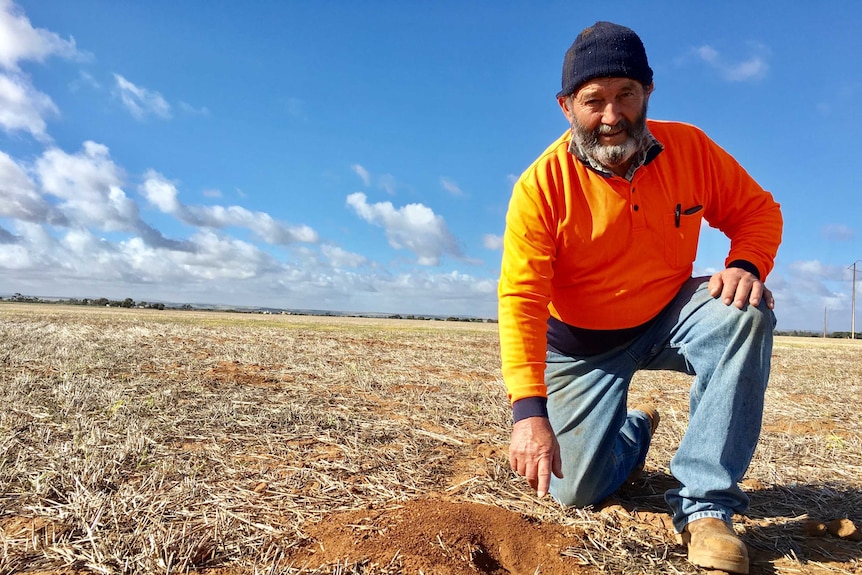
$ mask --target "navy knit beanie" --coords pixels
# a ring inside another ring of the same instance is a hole
[[[612,23],[601,21],[583,30],[577,37],[565,56],[562,73],[562,89],[556,97],[572,95],[581,86],[592,79],[604,77],[624,77],[633,79],[644,85],[652,84],[653,72],[649,66],[643,43],[634,31],[626,27]]]

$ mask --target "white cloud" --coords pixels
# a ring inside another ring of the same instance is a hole
[[[375,187],[384,191],[390,195],[395,195],[399,186],[395,177],[391,174],[373,175],[363,166],[358,163],[351,165],[351,169],[363,182],[364,186],[368,187],[374,184]]]
[[[15,245],[4,247],[0,252],[0,269],[23,270],[62,269],[69,264],[63,258],[64,254],[56,248],[57,240],[49,234],[43,226],[33,223],[18,221],[16,225],[17,236]]]
[[[9,233],[9,237],[17,241],[11,241],[3,245],[3,249],[0,249],[0,268],[5,271],[4,275],[8,277],[12,275],[10,272],[16,272],[33,268],[35,263],[27,246],[21,244],[20,239],[10,235]],[[14,288],[7,290],[11,292],[20,291]]]
[[[715,49],[708,45],[704,45],[696,49],[696,53],[700,56],[701,59],[709,63],[714,64],[719,61],[719,54]]]
[[[456,196],[462,196],[463,192],[460,188],[457,183],[445,177],[441,177],[441,184],[444,190],[450,194]]]
[[[193,226],[220,229],[231,227],[240,227],[250,230],[267,243],[281,245],[297,242],[316,243],[319,239],[317,233],[307,225],[290,226],[280,222],[263,212],[253,212],[239,206],[207,206],[182,204],[178,198],[178,191],[175,184],[157,172],[150,170],[146,174],[144,183],[140,186],[140,191],[149,202],[161,211],[172,215],[185,223]]]
[[[22,226],[22,234],[13,250],[0,250],[0,267],[29,272],[30,277],[50,277],[54,289],[68,290],[73,285],[96,285],[105,282],[129,286],[165,283],[167,290],[176,289],[176,283],[229,279],[245,280],[277,270],[279,266],[272,257],[251,244],[231,238],[220,237],[211,232],[202,232],[189,239],[190,250],[174,250],[152,245],[137,237],[113,244],[84,229],[73,229],[58,237],[54,237],[38,225]]]
[[[178,215],[183,209],[178,199],[178,191],[175,184],[157,172],[150,170],[146,173],[144,183],[141,185],[139,190],[148,202],[163,212],[174,215]]]
[[[273,292],[279,294],[277,302],[290,301],[290,307],[349,311],[411,314],[454,315],[496,317],[496,279],[479,278],[458,272],[434,274],[421,271],[394,275],[383,272],[359,273],[346,270],[311,270],[307,267],[293,267],[278,273],[278,284],[270,284]],[[261,295],[261,299],[272,299],[267,295]]]
[[[0,66],[8,70],[17,71],[19,62],[23,60],[29,60],[41,62],[50,56],[55,55],[68,58],[72,58],[81,56],[76,48],[74,39],[64,40],[56,34],[47,30],[33,27],[23,11],[10,0],[0,0]]]
[[[307,225],[289,226],[275,220],[270,215],[263,212],[253,212],[240,206],[196,206],[184,206],[179,214],[186,223],[199,226],[215,228],[240,227],[248,229],[256,234],[267,243],[280,245],[298,242],[315,242],[319,240],[315,231]]]
[[[35,168],[44,193],[54,196],[61,200],[60,207],[70,218],[82,225],[110,231],[129,231],[137,229],[140,222],[136,204],[122,191],[123,171],[110,159],[108,147],[88,140],[78,154],[68,154],[58,148],[50,148],[37,160]]]
[[[137,234],[147,243],[181,251],[191,249],[186,243],[168,239],[141,219],[137,203],[125,193],[122,187],[124,175],[123,170],[110,159],[108,147],[88,140],[78,154],[69,154],[57,148],[50,148],[36,161],[35,171],[41,184],[42,193],[58,198],[59,202],[56,208],[66,219],[64,223],[52,222],[56,225],[86,228],[115,232],[125,232]]]
[[[843,266],[829,264],[825,264],[817,260],[798,260],[790,263],[786,266],[790,273],[797,277],[809,277],[816,281],[827,280],[842,280],[846,274]]]
[[[179,108],[183,111],[193,115],[204,116],[210,116],[210,110],[205,106],[196,107],[184,101],[179,101]]]
[[[119,95],[123,104],[135,119],[142,121],[150,116],[154,116],[166,119],[171,117],[171,107],[160,93],[137,86],[119,74],[114,74]]]
[[[856,237],[856,231],[851,227],[841,224],[829,224],[821,227],[821,235],[826,239],[836,241],[853,241]]]
[[[33,27],[21,8],[9,0],[0,0],[0,69],[5,70],[0,76],[0,129],[6,132],[26,132],[43,143],[51,140],[47,133],[46,117],[57,115],[59,111],[50,97],[34,88],[29,77],[20,70],[19,63],[23,61],[43,62],[51,56],[81,59],[86,55],[77,50],[74,39],[64,40],[56,34],[47,30]]]
[[[28,78],[21,74],[0,74],[0,128],[7,132],[13,132],[20,131],[27,132],[40,141],[48,141],[46,117],[59,114],[59,110],[50,98],[33,87]]]
[[[368,259],[361,255],[347,251],[340,247],[327,244],[323,244],[320,248],[323,255],[337,268],[357,268],[368,263]]]
[[[234,238],[224,237],[209,231],[200,231],[190,240],[196,249],[185,252],[171,252],[171,263],[178,266],[194,278],[211,280],[216,279],[249,279],[279,268],[278,263],[270,256],[252,244]],[[224,265],[229,261],[231,265]]]
[[[845,266],[841,266],[823,263],[818,260],[792,261],[786,267],[787,281],[776,282],[771,274],[768,281],[769,287],[779,295],[784,302],[782,308],[785,314],[791,308],[803,308],[813,303],[816,308],[820,305],[815,302],[835,299],[835,287],[843,284],[848,276],[848,271]]]
[[[371,177],[369,171],[359,164],[353,164],[351,167],[352,171],[359,176],[365,186],[369,186],[371,182]]]
[[[64,225],[68,223],[63,215],[58,212],[39,192],[36,185],[24,169],[5,153],[0,150],[0,217],[4,217],[37,223],[45,222],[58,225]]]
[[[398,186],[397,182],[394,176],[388,173],[377,177],[377,187],[383,190],[389,195],[393,196],[396,194]]]
[[[493,250],[502,250],[503,246],[503,237],[498,235],[490,234],[485,234],[483,237],[483,245],[486,249]]]
[[[0,274],[0,293],[19,292],[34,295],[57,295],[65,297],[107,297],[117,299],[131,297],[136,300],[245,305],[264,305],[287,308],[415,314],[456,315],[491,317],[496,315],[496,278],[477,278],[457,271],[437,274],[419,271],[395,275],[376,269],[362,274],[338,264],[281,263],[252,244],[204,231],[188,239],[193,248],[183,252],[150,245],[138,238],[113,243],[82,229],[70,230],[58,238],[36,224],[20,224],[16,241],[0,249],[0,268],[14,273]],[[339,258],[348,253],[329,245],[322,253]]]
[[[409,204],[397,209],[389,202],[381,202],[374,204],[368,204],[366,195],[360,192],[347,196],[347,204],[365,221],[383,228],[390,246],[396,249],[407,249],[416,254],[420,265],[438,265],[442,255],[446,254],[458,258],[462,257],[461,251],[445,223],[444,219],[422,204]]]
[[[824,263],[818,260],[799,260],[780,267],[768,277],[767,285],[773,292],[776,302],[775,312],[778,319],[778,329],[813,329],[819,331],[826,315],[829,331],[849,330],[849,313],[851,297],[851,271],[847,266]]]
[[[18,238],[0,225],[0,244],[10,244],[18,242]]]
[[[79,71],[78,79],[74,81],[70,84],[70,88],[73,92],[77,92],[82,86],[87,86],[93,89],[97,90],[101,89],[101,84],[89,73],[83,70]]]
[[[762,78],[768,73],[768,65],[766,61],[766,48],[758,44],[751,44],[751,50],[756,53],[741,61],[729,61],[713,47],[709,45],[704,45],[695,49],[695,54],[714,69],[727,81],[738,82]]]

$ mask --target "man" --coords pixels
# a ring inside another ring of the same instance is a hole
[[[748,499],[738,486],[750,462],[758,439],[771,356],[774,300],[763,282],[773,266],[783,228],[779,205],[723,150],[692,125],[646,120],[647,104],[655,85],[641,39],[629,28],[601,21],[581,32],[565,56],[558,102],[571,127],[523,173],[515,186],[508,211],[499,292],[499,323],[504,377],[514,414],[509,463],[542,496],[549,492],[564,505],[593,505],[618,489],[632,472],[642,468],[659,417],[652,405],[626,410],[627,390],[633,374],[640,369],[670,369],[692,374],[689,426],[671,463],[671,471],[682,486],[666,493],[675,526],[688,546],[689,561],[703,567],[748,574],[748,550],[732,529],[732,515],[747,509]],[[708,278],[691,278],[702,218],[732,240],[725,269]]]

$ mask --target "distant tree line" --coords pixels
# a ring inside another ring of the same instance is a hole
[[[5,299],[0,296],[0,301],[6,301],[18,303],[28,303],[74,305],[101,307],[112,307],[162,310],[167,309],[188,311],[207,308],[197,308],[188,302],[180,305],[175,304],[167,306],[163,303],[149,303],[145,301],[136,302],[133,298],[126,298],[122,300],[113,300],[106,298],[56,298],[46,299],[14,293],[14,295]],[[279,313],[293,315],[317,315],[339,317],[380,317],[376,315],[349,314],[337,312],[313,312],[278,310],[261,310],[221,309],[221,311],[239,313],[262,313],[266,314]],[[496,319],[451,316],[447,317],[406,314],[395,314],[386,316],[390,319],[423,320],[438,320],[483,323],[497,323]]]
[[[162,303],[149,303],[144,301],[136,302],[131,298],[126,298],[123,300],[112,300],[104,297],[98,298],[90,298],[44,299],[32,296],[23,295],[19,293],[15,293],[14,295],[4,300],[6,301],[20,303],[30,303],[51,304],[74,305],[101,307],[115,307],[164,310],[167,307]],[[0,297],[0,301],[4,301],[3,297]]]
[[[440,320],[444,318],[421,315],[405,314],[395,314],[387,316],[388,319],[421,320]],[[480,323],[497,323],[497,319],[492,319],[469,317],[450,316],[444,319],[446,321],[469,322]]]
[[[778,336],[809,337],[813,337],[820,338],[824,337],[823,332],[818,332],[803,330],[777,330],[773,333]],[[851,339],[851,331],[835,331],[826,333],[826,338],[841,339]],[[862,333],[858,332],[856,334],[856,339],[862,339]]]

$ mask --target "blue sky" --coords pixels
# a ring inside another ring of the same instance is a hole
[[[603,19],[635,28],[643,40],[656,76],[649,116],[695,123],[735,156],[783,206],[786,235],[768,285],[776,294],[779,328],[821,330],[826,316],[830,330],[850,330],[851,264],[861,258],[862,177],[858,159],[862,89],[862,4],[855,2],[616,2],[612,4],[426,1],[312,2],[216,1],[0,0],[0,294],[111,298],[379,312],[494,316],[505,211],[514,180],[567,125],[555,102],[564,52],[582,28]],[[694,272],[708,274],[722,267],[728,244],[718,232],[705,228]]]

